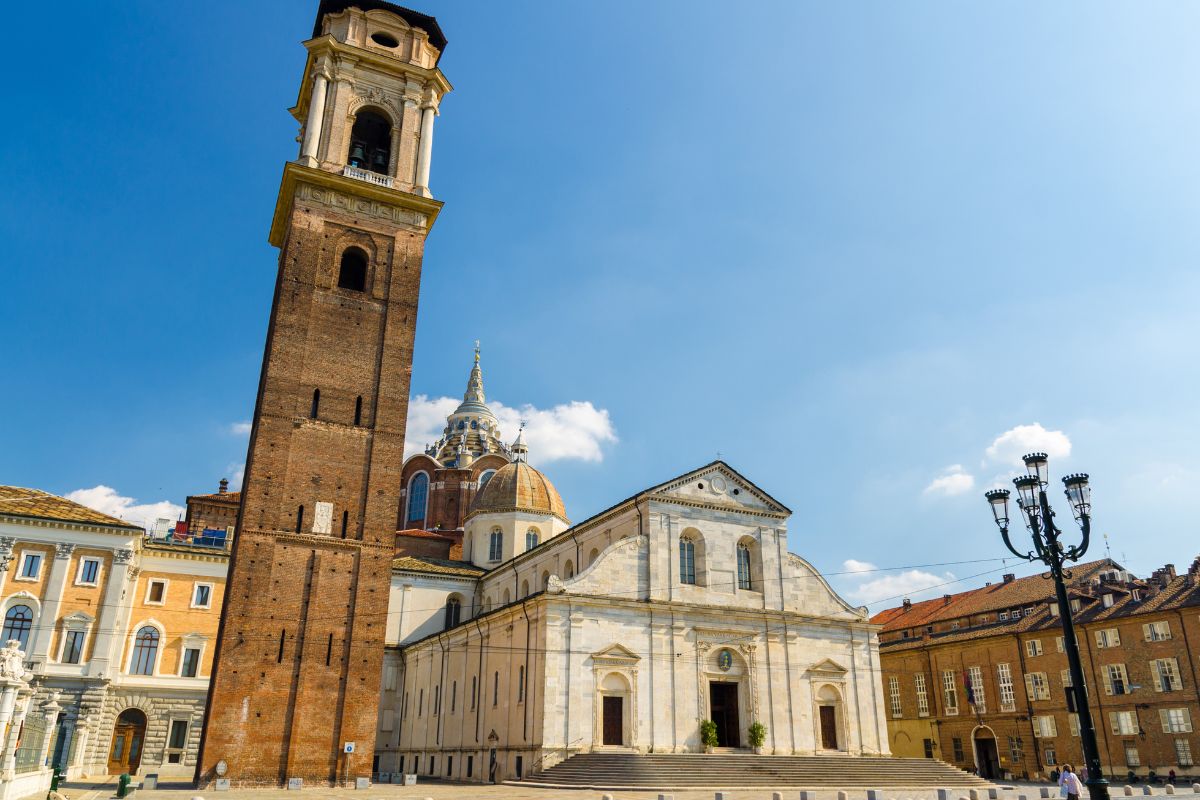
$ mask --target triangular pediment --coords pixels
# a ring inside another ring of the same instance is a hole
[[[72,624],[81,625],[87,625],[93,622],[94,618],[86,613],[78,610],[68,615],[63,618],[63,622],[68,625]]]
[[[782,516],[790,515],[790,510],[728,465],[721,461],[717,461],[652,488],[646,493],[653,497],[689,503],[735,508]]]
[[[830,659],[825,659],[809,668],[808,672],[829,676],[844,676],[849,671],[844,667]]]
[[[640,657],[622,645],[618,644],[613,644],[591,655],[595,662],[616,663],[631,663],[639,661]]]

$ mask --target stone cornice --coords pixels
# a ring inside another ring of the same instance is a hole
[[[238,536],[257,536],[283,542],[295,543],[307,547],[316,547],[329,550],[375,550],[384,551],[390,554],[394,551],[394,545],[382,543],[378,544],[354,539],[344,539],[322,534],[311,534],[254,529],[248,529],[243,533],[239,532]]]
[[[111,535],[140,537],[144,534],[143,529],[133,526],[127,528],[72,521],[0,513],[0,522],[43,528],[52,528],[67,531],[86,531]]]
[[[293,162],[286,162],[268,239],[271,245],[282,247],[293,206],[298,198],[313,203],[337,210],[344,214],[384,220],[393,225],[409,226],[429,233],[443,205],[440,201],[396,189],[385,187]]]
[[[784,520],[788,518],[789,514],[765,509],[756,509],[742,505],[704,502],[676,495],[656,494],[651,494],[646,496],[648,500],[688,507],[721,512],[727,512],[741,515],[756,516],[771,519]]]

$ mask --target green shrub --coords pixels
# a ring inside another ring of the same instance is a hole
[[[700,721],[700,733],[702,745],[714,747],[718,745],[717,727],[714,721],[705,719]]]
[[[766,739],[767,727],[760,722],[756,721],[750,725],[748,732],[750,745],[755,748],[762,747]]]

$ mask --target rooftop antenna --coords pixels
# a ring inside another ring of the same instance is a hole
[[[1104,543],[1105,543],[1106,556],[1111,562],[1111,552],[1109,538],[1107,532],[1103,534]]]

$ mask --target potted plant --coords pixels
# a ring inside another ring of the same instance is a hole
[[[759,721],[755,721],[749,726],[748,733],[749,742],[755,753],[758,754],[763,754],[767,730],[766,726]]]
[[[706,719],[700,721],[700,734],[701,742],[704,748],[704,752],[711,753],[718,744],[717,727],[715,722],[711,720]]]

